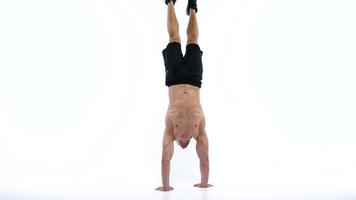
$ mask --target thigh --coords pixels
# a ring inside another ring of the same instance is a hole
[[[200,48],[199,45],[195,44],[188,44],[186,47],[186,52],[184,56],[184,60],[187,65],[188,65],[191,72],[199,78],[201,79],[202,77],[201,78],[203,71],[202,57],[203,53]]]
[[[176,66],[181,64],[183,60],[183,56],[181,48],[181,44],[177,42],[172,42],[167,45],[167,46],[162,52],[164,60],[164,65],[165,63],[166,70],[171,70],[172,67]]]

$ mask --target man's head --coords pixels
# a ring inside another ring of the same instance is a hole
[[[183,136],[185,135],[178,137],[176,140],[178,145],[182,147],[184,149],[189,145],[190,141],[190,138],[191,140],[192,136]]]
[[[178,145],[182,147],[184,150],[189,144],[190,140],[192,137],[192,136],[196,134],[198,130],[198,125],[195,121],[190,119],[189,117],[185,117],[183,112],[182,116],[177,119],[174,120],[174,131],[175,139]],[[181,114],[182,113],[178,113],[177,115]]]

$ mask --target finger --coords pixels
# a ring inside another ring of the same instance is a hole
[[[210,184],[204,185],[206,184],[199,184],[198,187],[203,188],[207,188],[211,186]]]
[[[170,186],[171,187],[167,188],[161,187],[161,191],[170,191],[174,189],[174,188]]]
[[[213,185],[210,184],[208,184],[203,186],[207,187],[211,187]]]
[[[163,191],[163,187],[159,187],[154,190]]]
[[[206,187],[211,187],[212,185],[211,184],[207,184]]]

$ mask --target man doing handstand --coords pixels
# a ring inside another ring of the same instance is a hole
[[[198,27],[196,14],[197,10],[196,0],[188,0],[188,4],[186,12],[189,17],[189,21],[187,31],[187,43],[184,57],[181,50],[181,43],[179,33],[179,27],[174,8],[176,0],[164,0],[168,6],[167,23],[169,38],[169,42],[167,46],[162,52],[165,66],[166,86],[168,86],[169,100],[168,110],[166,114],[162,148],[162,167],[161,169],[163,186],[156,188],[156,190],[165,191],[173,190],[169,182],[170,164],[173,154],[174,149],[173,142],[176,141],[179,146],[184,149],[188,146],[191,138],[196,139],[196,149],[200,162],[201,181],[193,186],[204,188],[212,186],[208,184],[209,172],[208,139],[205,129],[205,117],[200,102],[200,95],[199,91],[201,87],[203,70],[202,61],[202,52],[198,44]]]

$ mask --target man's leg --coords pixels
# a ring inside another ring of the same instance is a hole
[[[192,8],[190,8],[189,11],[189,21],[187,31],[187,45],[190,44],[198,44],[198,39],[199,33],[197,19],[196,14],[196,10]]]
[[[174,8],[174,4],[173,0],[170,0],[168,4],[167,21],[167,26],[169,37],[169,42],[176,42],[180,43],[181,41],[180,42],[179,30],[179,26],[178,21],[176,17]]]

